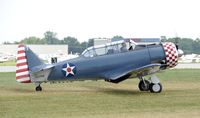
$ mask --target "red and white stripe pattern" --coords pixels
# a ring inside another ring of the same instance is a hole
[[[26,59],[25,47],[26,49],[25,45],[21,44],[18,46],[17,57],[17,61],[16,68],[17,66],[16,73],[16,80],[21,83],[30,83],[31,81],[29,72],[27,58]]]
[[[165,42],[167,43],[163,43],[164,51],[165,49],[166,60],[166,64],[167,64],[169,68],[175,67],[178,63],[178,52],[175,45],[174,44],[170,42]]]

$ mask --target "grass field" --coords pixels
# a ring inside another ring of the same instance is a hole
[[[159,117],[166,118],[180,118],[178,117],[185,118],[196,118],[200,118],[200,70],[169,70],[165,72],[157,74],[161,81],[163,86],[163,92],[158,94],[154,94],[147,92],[140,92],[137,87],[138,83],[138,79],[133,79],[127,80],[121,83],[117,84],[108,83],[103,81],[89,81],[68,83],[54,84],[42,84],[43,90],[42,92],[34,92],[35,87],[34,84],[20,84],[15,81],[15,73],[0,73],[0,118],[80,118],[135,118],[133,117],[140,118],[161,118]]]

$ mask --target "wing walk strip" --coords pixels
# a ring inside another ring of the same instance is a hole
[[[29,72],[27,60],[25,50],[25,46],[23,45],[19,45],[18,47],[17,58],[17,62],[16,67],[17,65],[16,74],[16,80],[21,83],[30,83],[31,81]]]

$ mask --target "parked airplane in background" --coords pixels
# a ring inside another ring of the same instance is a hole
[[[6,62],[9,61],[15,60],[16,55],[15,55],[8,53],[1,53],[0,51],[0,63]]]
[[[36,84],[36,91],[42,91],[41,83],[45,82],[60,81],[67,81],[90,80],[96,80],[103,79],[108,82],[118,83],[129,78],[133,78],[137,77],[140,81],[138,86],[141,91],[149,91],[154,93],[158,93],[162,91],[162,86],[158,78],[154,74],[159,71],[174,67],[178,64],[178,59],[183,53],[177,49],[176,45],[170,42],[166,42],[158,44],[153,44],[143,45],[145,44],[140,45],[130,40],[128,41],[119,41],[110,43],[103,45],[95,46],[87,48],[79,57],[74,59],[68,60],[53,64],[45,64],[33,53],[31,49],[26,46],[22,44],[18,46],[16,78],[17,81],[23,83],[30,83],[32,82]],[[148,81],[144,76],[152,74],[152,76]]]

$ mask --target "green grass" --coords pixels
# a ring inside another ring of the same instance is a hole
[[[16,61],[14,60],[10,60],[12,61],[1,62],[0,65],[1,66],[15,66],[16,65]]]
[[[163,86],[163,92],[158,94],[154,94],[147,92],[140,92],[137,87],[138,83],[138,79],[133,79],[127,80],[121,83],[117,84],[108,83],[103,81],[89,81],[68,83],[52,84],[42,84],[43,90],[42,92],[34,92],[35,87],[34,84],[20,84],[15,81],[15,73],[0,73],[0,118],[66,118],[68,117],[73,118],[131,118],[135,117],[138,118],[148,117],[146,118],[158,118],[181,117],[185,118],[192,117],[200,117],[200,70],[168,70],[168,71],[157,74],[161,81]]]

